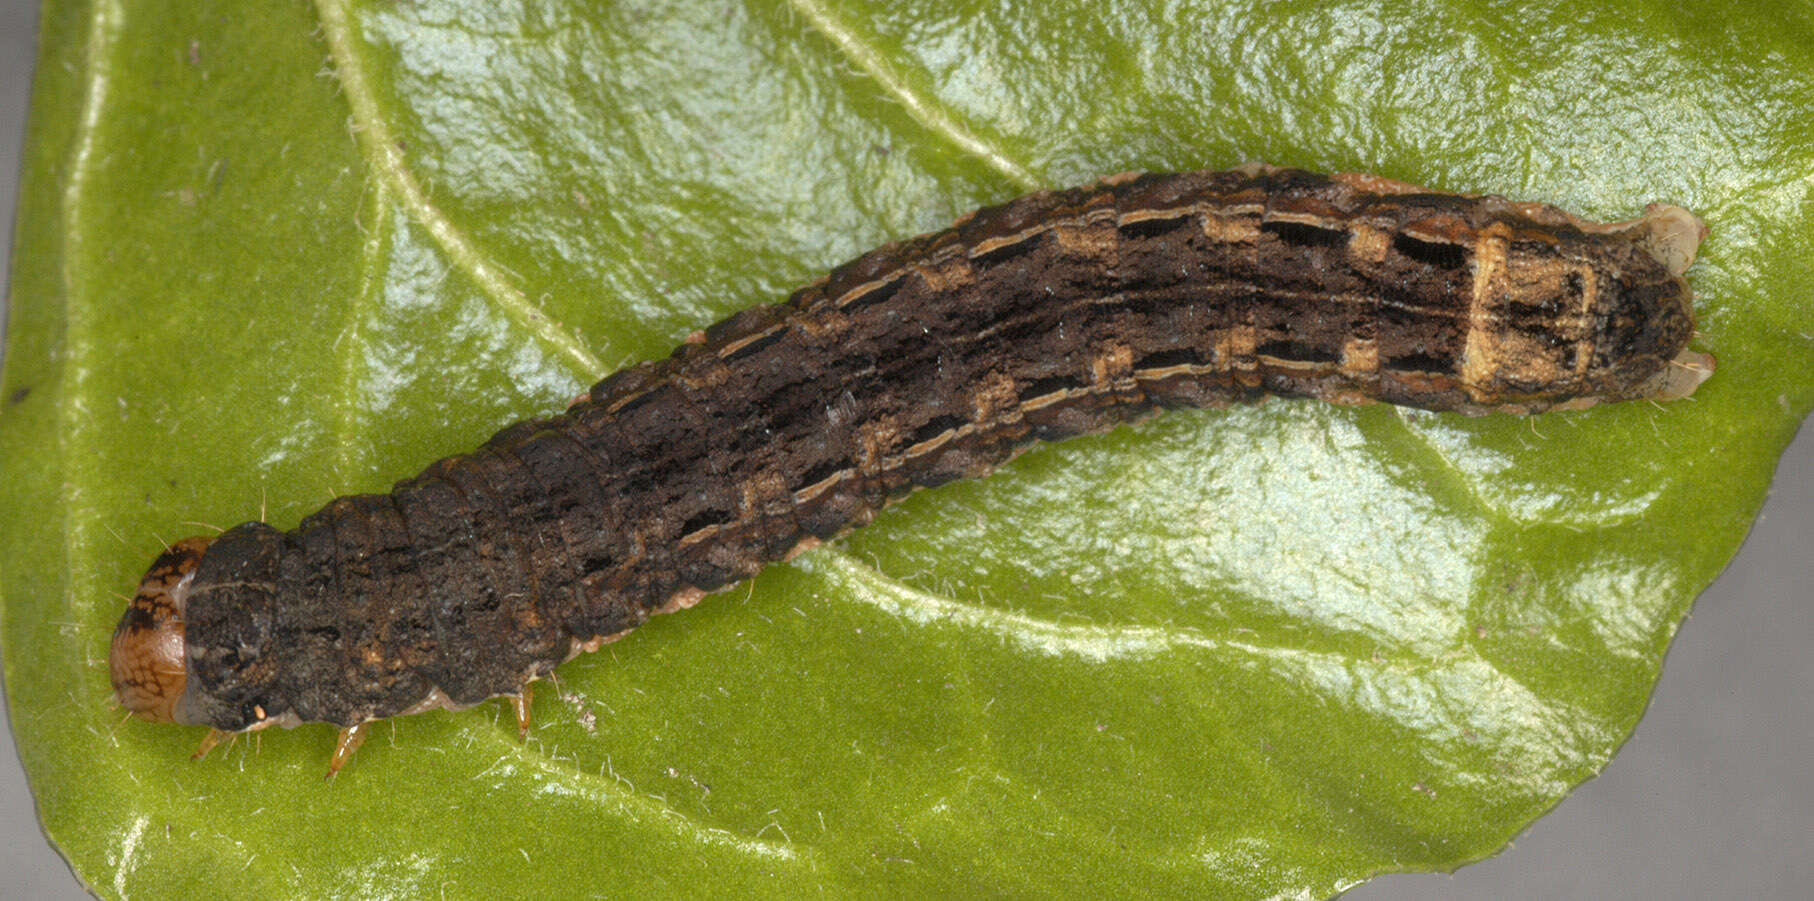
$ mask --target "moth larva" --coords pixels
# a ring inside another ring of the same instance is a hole
[[[505,428],[474,453],[443,459],[385,495],[342,496],[286,533],[258,521],[175,544],[146,575],[114,635],[110,670],[120,703],[147,720],[209,725],[221,733],[324,720],[344,727],[336,769],[374,719],[513,695],[526,729],[528,685],[565,661],[812,544],[848,532],[912,489],[985,474],[1034,442],[1101,431],[1157,408],[1217,406],[1275,395],[1459,411],[1528,413],[1611,400],[1684,397],[1711,373],[1711,358],[1685,349],[1694,327],[1684,274],[1707,230],[1683,208],[1653,204],[1639,220],[1598,225],[1545,205],[1435,192],[1375,177],[1250,166],[1236,171],[1117,176],[1087,187],[1034,194],[966,216],[951,228],[875,249],[777,304],[747,310],[696,334],[671,355],[609,376],[562,414]]]

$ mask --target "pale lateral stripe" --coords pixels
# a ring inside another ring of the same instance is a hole
[[[721,359],[732,355],[745,346],[762,340],[792,326],[792,321],[783,321],[761,331],[735,339],[717,349],[716,354]]]

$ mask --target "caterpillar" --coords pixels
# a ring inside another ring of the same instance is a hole
[[[531,684],[567,660],[863,523],[913,489],[984,475],[1036,442],[1100,432],[1163,408],[1217,406],[1284,395],[1349,404],[1384,402],[1441,411],[1532,413],[1627,399],[1685,397],[1712,373],[1712,357],[1686,349],[1695,328],[1685,273],[1708,229],[1684,208],[1652,203],[1641,218],[1602,225],[1543,204],[1433,191],[1380,177],[1249,165],[1236,170],[1114,176],[1084,187],[1032,194],[964,216],[950,228],[881,247],[840,266],[779,304],[751,308],[692,335],[668,357],[611,374],[559,414],[506,427],[473,453],[444,458],[385,494],[340,496],[287,532],[258,521],[177,542],[151,566],[113,634],[109,669],[118,703],[143,720],[211,726],[199,756],[230,733],[319,721],[342,727],[329,775],[341,768],[376,719],[509,697],[526,732]]]

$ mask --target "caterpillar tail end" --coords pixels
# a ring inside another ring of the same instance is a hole
[[[180,540],[154,562],[115,630],[110,651],[110,674],[117,702],[135,716],[154,722],[179,722],[178,705],[187,684],[183,612],[186,590],[203,553],[213,538],[197,536]]]
[[[1673,359],[1658,377],[1653,397],[1658,400],[1675,400],[1689,396],[1703,383],[1713,375],[1717,364],[1716,358],[1711,354],[1684,349]]]

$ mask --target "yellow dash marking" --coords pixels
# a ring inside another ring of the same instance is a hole
[[[1253,215],[1244,215],[1229,208],[1206,214],[1202,219],[1201,227],[1206,237],[1214,241],[1228,243],[1254,243],[1258,241],[1260,233],[1256,207]]]
[[[1390,247],[1391,239],[1385,231],[1368,225],[1356,224],[1350,226],[1349,256],[1354,259],[1366,262],[1381,263],[1385,260]]]
[[[1258,343],[1258,332],[1256,327],[1250,324],[1241,324],[1230,329],[1224,334],[1227,345],[1227,358],[1231,366],[1238,369],[1252,369],[1257,364],[1256,354]]]
[[[1089,223],[1082,227],[1063,227],[1052,230],[1054,238],[1062,253],[1093,259],[1103,259],[1113,257],[1119,247],[1119,238],[1111,229],[1091,227],[1097,223]]]
[[[937,292],[942,292],[973,283],[976,277],[975,269],[965,260],[959,259],[945,262],[941,265],[920,267],[917,272],[930,290]]]
[[[1377,342],[1372,339],[1351,337],[1345,341],[1342,350],[1342,369],[1349,374],[1357,376],[1377,374],[1379,367],[1379,358]]]

